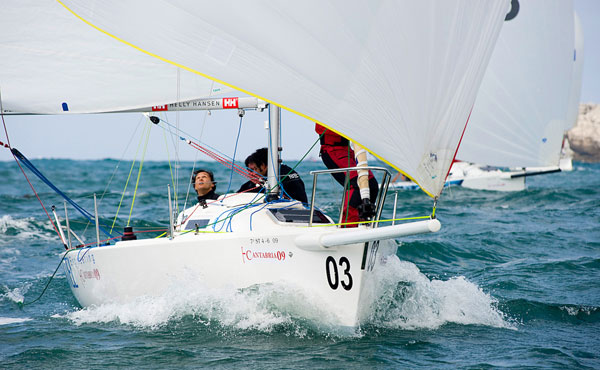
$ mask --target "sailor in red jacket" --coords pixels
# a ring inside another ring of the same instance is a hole
[[[356,167],[355,155],[348,140],[316,123],[315,130],[317,134],[322,135],[320,140],[321,144],[320,153],[323,162],[327,168],[332,169],[350,167]],[[371,210],[361,208],[362,202],[358,185],[357,180],[358,175],[357,171],[350,171],[349,186],[345,198],[342,223],[353,222],[357,222],[361,220],[365,220],[373,216]],[[378,193],[378,183],[370,170],[369,172],[370,201],[374,203]],[[337,182],[344,186],[345,182],[345,173],[331,173]],[[355,227],[358,225],[354,224],[345,227]]]

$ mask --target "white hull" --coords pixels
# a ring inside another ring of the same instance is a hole
[[[358,229],[339,229],[334,226],[308,227],[306,223],[292,225],[279,222],[265,209],[258,211],[252,208],[237,214],[233,219],[232,227],[235,232],[219,233],[177,233],[173,239],[166,238],[125,241],[118,242],[114,245],[69,251],[64,265],[71,289],[78,302],[84,307],[114,302],[125,303],[143,296],[157,297],[165,294],[172,285],[197,279],[199,285],[214,288],[246,288],[257,284],[282,283],[295,287],[321,302],[321,306],[328,311],[341,327],[356,327],[368,316],[374,298],[369,284],[374,284],[373,273],[386,257],[396,253],[397,246],[394,240],[384,240],[380,242],[358,243],[323,248],[318,242],[311,245],[310,240],[321,240],[321,236],[341,233],[356,233]],[[198,208],[193,217],[214,217],[233,206],[225,201],[223,205],[210,205],[207,209]],[[253,231],[249,230],[249,217],[252,212]],[[279,203],[279,207],[289,207],[290,203]]]
[[[525,189],[525,177],[510,177],[514,175],[522,174],[524,171],[520,170],[516,171],[504,171],[497,169],[488,169],[475,164],[463,162],[454,163],[446,180],[445,187],[456,186],[460,186],[471,189],[497,191],[521,191]],[[409,181],[390,183],[390,189],[417,190],[419,186]]]

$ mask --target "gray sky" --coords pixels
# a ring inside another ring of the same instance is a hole
[[[35,116],[4,116],[12,146],[18,149],[30,159],[45,158],[100,159],[104,158],[134,159],[139,143],[141,114],[105,114],[101,115]],[[182,129],[194,138],[210,145],[221,153],[232,157],[236,143],[231,139],[237,137],[240,118],[232,111],[214,112],[209,116],[202,112],[169,113],[166,119],[174,126],[179,122]],[[574,0],[575,8],[581,20],[584,36],[584,61],[581,103],[600,103],[600,0]],[[282,115],[282,133],[283,159],[288,161],[301,158],[318,137],[314,132],[314,123],[284,111]],[[237,149],[236,159],[244,161],[245,157],[257,148],[267,146],[264,123],[267,118],[267,113],[250,112],[244,117]],[[155,126],[151,132],[145,159],[150,160],[175,159],[175,148],[170,142],[168,149],[165,143],[165,131]],[[178,151],[180,160],[210,160],[180,140]],[[0,148],[0,160],[13,160],[8,149]],[[318,144],[312,151],[308,158],[317,159]],[[1,132],[0,141],[6,141],[5,132]]]

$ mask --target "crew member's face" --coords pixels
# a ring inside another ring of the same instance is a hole
[[[207,194],[213,188],[213,184],[212,182],[209,174],[205,172],[199,172],[196,176],[194,186],[195,189],[200,196]]]
[[[263,176],[267,176],[268,168],[269,167],[265,164],[258,166],[254,163],[250,162],[248,165],[248,168],[253,171],[258,173]]]

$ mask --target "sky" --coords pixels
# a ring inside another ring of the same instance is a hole
[[[118,159],[134,159],[140,145],[141,123],[145,118],[141,113],[120,114],[48,116],[4,116],[11,144],[30,159],[47,158],[95,159],[111,158]],[[267,145],[267,137],[263,124],[268,117],[266,112],[248,111],[241,123],[235,111],[214,111],[209,115],[205,112],[194,112],[170,113],[163,118],[174,126],[178,125],[185,133],[185,137],[208,145],[218,152],[242,161],[256,149]],[[584,36],[584,61],[581,99],[581,103],[600,103],[600,0],[574,0],[574,6],[582,24]],[[307,153],[317,138],[313,123],[291,113],[282,111],[282,159],[288,162],[299,159]],[[181,140],[178,144],[168,143],[170,134],[158,127],[152,127],[144,160],[173,160],[176,156],[181,160],[210,160]],[[14,160],[8,149],[0,147],[0,161]],[[308,158],[314,160],[318,159],[318,144],[308,153]],[[0,135],[0,141],[7,142],[3,131]],[[239,140],[231,140],[239,136]]]

